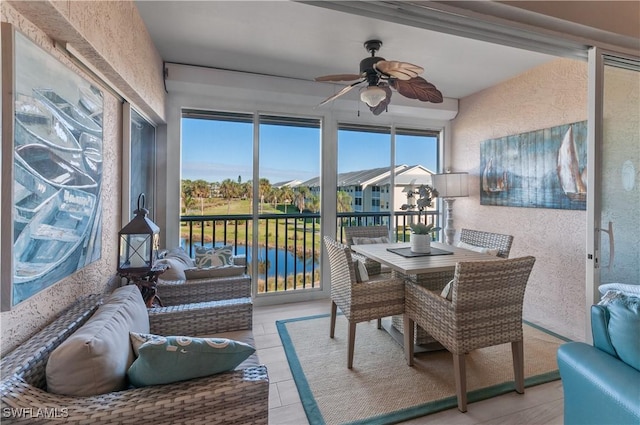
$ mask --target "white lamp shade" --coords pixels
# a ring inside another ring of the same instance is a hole
[[[379,105],[386,97],[386,92],[381,88],[375,85],[371,85],[361,91],[360,96],[361,100],[371,107],[375,107]]]
[[[440,198],[462,197],[466,197],[469,195],[468,188],[468,173],[446,173],[444,174],[438,174],[432,175],[432,185],[438,191]]]

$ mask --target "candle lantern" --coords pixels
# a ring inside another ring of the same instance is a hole
[[[125,226],[119,232],[118,257],[118,271],[120,274],[143,273],[148,272],[153,268],[154,262],[159,246],[159,227],[146,216],[149,212],[145,207],[145,196],[142,192],[138,198],[137,210],[135,212],[135,217]]]

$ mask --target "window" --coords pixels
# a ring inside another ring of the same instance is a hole
[[[320,286],[319,264],[320,236],[319,196],[320,192],[320,123],[318,119],[206,111],[184,110],[182,121],[182,200],[181,237],[183,245],[193,255],[195,245],[211,246],[232,245],[235,255],[246,255],[255,290],[258,294],[312,288]],[[257,143],[259,155],[254,158],[254,147]]]
[[[128,170],[128,191],[123,191],[129,198],[126,202],[123,213],[123,223],[127,223],[132,218],[137,206],[138,198],[141,193],[145,193],[145,208],[149,210],[148,217],[153,221],[155,216],[156,166],[156,127],[139,113],[129,104],[125,102],[124,113],[124,123],[129,122],[129,132],[125,134],[125,147],[127,144],[126,140],[128,135],[129,155],[129,162],[124,178],[126,184],[126,175]]]
[[[407,195],[408,185],[413,181],[416,185],[430,183],[432,174],[438,172],[439,142],[439,132],[430,130],[368,126],[341,123],[338,127],[338,186],[354,188],[342,195],[338,192],[338,238],[343,226],[358,225],[389,224],[392,209],[395,221],[392,227],[403,233],[406,226],[418,212],[404,209],[403,204],[408,204]],[[438,221],[437,211],[433,211],[427,218],[422,214],[421,220]],[[392,164],[392,151],[395,156],[395,164]],[[355,196],[352,201],[343,199]],[[394,171],[393,180],[390,174]],[[344,207],[352,205],[350,209]]]

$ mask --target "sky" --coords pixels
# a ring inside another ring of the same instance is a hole
[[[184,118],[182,122],[182,163],[181,178],[193,180],[202,179],[209,182],[222,181],[227,178],[237,181],[239,177],[242,182],[252,179],[253,140],[253,123],[248,123]],[[320,175],[320,129],[267,124],[261,124],[260,129],[260,177],[269,179],[270,183],[297,180],[304,181]],[[388,167],[390,163],[390,134],[383,134],[340,130],[338,137],[338,173],[371,168]],[[437,171],[436,138],[398,135],[396,139],[396,164],[421,164],[433,171]]]

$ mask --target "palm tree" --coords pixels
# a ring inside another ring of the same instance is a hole
[[[297,207],[298,208],[300,213],[302,213],[305,208],[305,199],[310,193],[310,189],[306,186],[297,186],[294,200]]]
[[[295,196],[294,191],[290,186],[283,186],[281,189],[280,198],[281,202],[285,203],[285,214],[287,211],[287,207],[286,205],[293,203],[294,199]]]
[[[272,203],[274,208],[276,208],[278,201],[281,197],[281,189],[276,187],[272,187],[269,196],[269,198]]]
[[[264,178],[260,178],[259,183],[259,192],[260,208],[262,211],[262,202],[263,204],[265,198],[268,200],[272,187],[268,179]]]
[[[352,207],[351,203],[352,199],[350,195],[347,192],[343,191],[338,191],[337,194],[337,212],[350,212],[352,211]]]
[[[181,182],[181,200],[182,206],[181,210],[186,214],[187,214],[189,208],[193,207],[192,203],[193,191],[193,182],[188,179],[183,179]],[[187,201],[188,199],[192,200],[188,203]]]
[[[187,213],[190,209],[194,208],[196,203],[194,198],[190,195],[189,195],[182,199],[184,208],[184,211],[185,215],[189,215]]]
[[[252,199],[252,194],[253,196],[252,189],[252,181],[250,180],[248,181],[240,184],[239,187],[239,191],[238,195],[242,198],[245,199]]]
[[[237,196],[237,183],[229,179],[225,179],[220,186],[220,193],[225,200],[226,198],[228,205],[227,214],[231,213],[230,212],[230,205],[231,199]]]
[[[210,192],[209,183],[204,180],[200,179],[193,182],[193,195],[200,199],[201,215],[204,215],[204,197],[209,198]]]
[[[306,206],[308,209],[315,213],[317,213],[320,209],[320,201],[318,197],[314,195],[311,195],[307,201]]]

